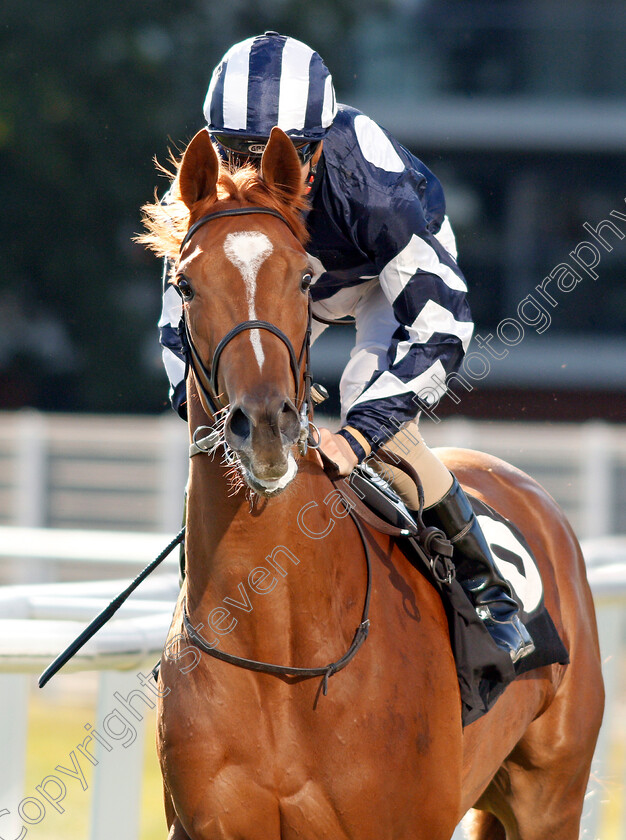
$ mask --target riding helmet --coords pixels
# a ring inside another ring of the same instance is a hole
[[[273,32],[267,32],[263,35],[247,39],[231,47],[214,70],[204,105],[204,111],[209,131],[219,143],[250,155],[260,154],[273,127],[278,126],[289,135],[297,147],[303,144],[317,144],[327,133],[334,119],[337,108],[331,76],[319,54],[299,40]]]

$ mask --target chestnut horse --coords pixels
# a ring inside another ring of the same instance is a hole
[[[186,571],[159,676],[158,743],[170,840],[367,840],[449,840],[463,814],[473,807],[473,840],[577,840],[586,784],[603,709],[602,677],[594,611],[579,545],[561,510],[539,485],[517,469],[489,455],[458,449],[443,449],[441,456],[466,489],[516,523],[526,536],[542,571],[546,604],[570,656],[570,664],[542,667],[515,679],[488,714],[463,729],[459,691],[445,613],[438,593],[390,538],[366,528],[364,543],[353,519],[335,503],[332,483],[302,439],[308,434],[306,360],[310,268],[305,248],[300,165],[288,137],[274,128],[258,174],[251,169],[225,172],[205,130],[196,135],[185,152],[167,206],[148,205],[146,245],[174,262],[172,279],[183,299],[191,364],[187,380],[189,432],[201,451],[222,442],[225,460],[202,453],[191,459],[187,509]],[[365,544],[371,559],[370,635],[347,665],[332,675],[324,697],[318,677],[257,671],[209,656],[191,641],[202,637],[205,647],[250,660],[322,671],[354,645],[368,584]]]

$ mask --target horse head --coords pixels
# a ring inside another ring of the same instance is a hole
[[[228,457],[236,463],[243,479],[257,493],[267,496],[282,491],[298,472],[293,449],[308,431],[305,373],[308,345],[310,267],[304,245],[306,231],[300,213],[303,206],[301,168],[293,145],[285,133],[275,128],[263,154],[259,173],[249,167],[229,175],[224,169],[206,131],[199,132],[187,147],[178,174],[178,189],[182,201],[190,213],[173,280],[182,298],[190,360],[188,387],[190,426],[207,423],[197,415],[204,412],[212,424],[218,414]]]

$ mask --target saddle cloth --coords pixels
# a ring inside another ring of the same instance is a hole
[[[568,664],[569,655],[544,604],[542,583],[537,563],[521,531],[487,504],[467,494],[502,574],[509,582],[520,609],[520,618],[528,629],[535,644],[535,651],[513,665],[508,654],[496,646],[457,580],[443,583],[424,560],[424,552],[415,549],[415,537],[400,537],[397,542],[409,560],[434,584],[440,593],[447,614],[451,641],[461,693],[463,726],[468,725],[488,712],[506,688],[518,675],[539,667],[556,663]],[[411,515],[394,491],[374,471],[358,468],[351,476],[350,484],[366,507],[395,528],[415,527]]]

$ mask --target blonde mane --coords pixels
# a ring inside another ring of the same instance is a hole
[[[307,242],[308,235],[301,211],[309,205],[305,197],[289,203],[279,188],[270,188],[262,180],[257,170],[251,166],[245,166],[231,173],[221,164],[217,187],[217,199],[211,198],[194,208],[194,216],[199,217],[211,211],[220,201],[230,201],[275,209],[284,217],[292,232],[303,246]],[[144,245],[158,256],[175,262],[178,257],[180,245],[190,225],[190,211],[181,199],[178,183],[178,177],[181,161],[172,160],[176,168],[174,173],[157,164],[159,170],[172,179],[171,187],[164,200],[146,204],[142,208],[142,219],[146,232],[136,237],[136,241]]]

